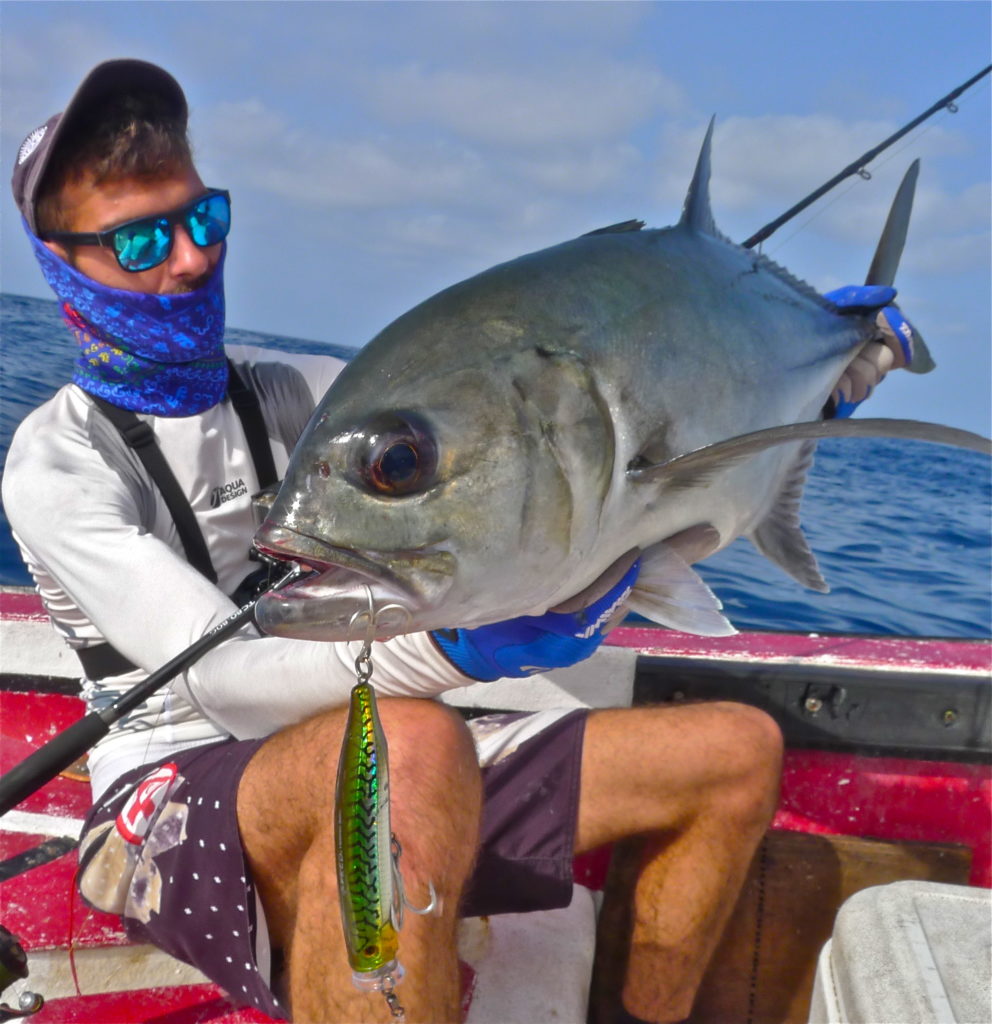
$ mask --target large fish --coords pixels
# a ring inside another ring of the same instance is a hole
[[[600,592],[640,554],[643,566],[629,607],[666,626],[711,636],[734,632],[715,597],[690,565],[743,535],[792,576],[814,589],[827,589],[799,526],[798,505],[817,436],[859,432],[917,436],[986,450],[977,436],[907,421],[821,421],[824,404],[847,366],[876,331],[873,312],[841,314],[828,300],[766,259],[729,241],[714,228],[708,195],[711,124],[678,226],[644,231],[640,221],[625,222],[494,267],[435,295],[394,321],[360,352],[329,389],[293,454],[284,483],[255,541],[260,550],[319,569],[319,575],[261,599],[256,619],[266,633],[317,640],[346,639],[372,588],[381,637],[399,632],[476,625],[568,605],[579,595]],[[891,285],[905,237],[916,171],[915,164],[895,201],[868,282]],[[913,369],[933,366],[920,342]]]

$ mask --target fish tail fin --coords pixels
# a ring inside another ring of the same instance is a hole
[[[866,285],[893,286],[897,270],[906,240],[913,204],[920,163],[918,159],[913,161],[902,180],[894,198],[865,281]],[[926,373],[935,368],[935,364],[922,337],[913,329],[913,362],[906,368],[915,373]]]
[[[873,285],[894,286],[894,281],[906,240],[913,204],[920,163],[918,159],[913,161],[903,178],[892,203],[866,278],[865,285]]]

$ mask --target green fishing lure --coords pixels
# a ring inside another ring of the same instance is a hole
[[[402,892],[397,883],[398,872],[390,823],[388,751],[371,685],[366,679],[353,686],[338,772],[336,795],[336,836],[337,868],[343,926],[354,983],[360,988],[371,991],[382,987],[383,980],[390,976],[395,984],[403,975],[398,958],[398,931],[402,923]]]
[[[432,913],[439,904],[431,882],[429,905],[420,910],[406,901],[399,863],[401,845],[391,831],[388,754],[387,744],[370,680],[373,670],[371,651],[377,618],[370,588],[366,587],[368,610],[354,615],[352,625],[367,616],[365,641],[355,662],[357,684],[352,688],[338,768],[335,797],[335,834],[338,890],[346,946],[354,984],[362,991],[381,991],[395,1019],[404,1020],[404,1012],[394,990],[404,973],[398,958],[398,932],[402,926],[404,907],[419,915]]]

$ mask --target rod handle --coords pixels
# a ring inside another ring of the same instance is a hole
[[[96,711],[74,723],[29,756],[0,778],[0,815],[4,814],[75,762],[109,731],[109,726]]]

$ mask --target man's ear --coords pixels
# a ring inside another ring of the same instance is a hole
[[[57,256],[65,262],[71,264],[69,249],[61,243],[54,241],[44,241],[43,244],[53,252]]]

